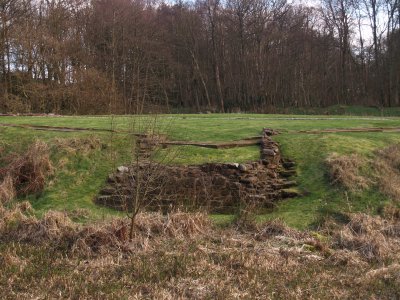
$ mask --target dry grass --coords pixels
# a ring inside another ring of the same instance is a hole
[[[379,186],[382,192],[390,197],[395,200],[400,201],[400,144],[396,144],[388,147],[384,149],[377,151],[376,156],[374,163],[374,167],[376,171],[376,175]]]
[[[378,278],[379,279],[390,280],[397,284],[400,284],[400,266],[397,262],[386,267],[383,267],[376,269],[367,272],[364,278],[367,282],[372,282]]]
[[[335,232],[333,237],[334,243],[333,247],[344,249],[351,251],[355,251],[364,259],[371,261],[380,261],[389,257],[400,250],[399,244],[396,239],[400,231],[399,226],[400,224],[396,221],[391,221],[383,219],[380,217],[374,217],[361,213],[349,214],[350,222],[340,229]]]
[[[72,253],[89,256],[103,254],[112,251],[119,251],[130,252],[136,249],[149,249],[149,241],[162,238],[185,239],[207,234],[212,232],[211,223],[207,215],[200,213],[189,214],[180,212],[175,212],[165,216],[158,213],[148,213],[137,215],[135,235],[132,240],[128,240],[128,233],[129,223],[127,219],[121,219],[83,226],[73,222],[66,213],[48,211],[40,220],[31,214],[32,208],[28,202],[23,202],[10,209],[3,208],[0,212],[0,239],[4,241],[13,241],[36,244],[45,244],[55,248],[63,248]],[[152,247],[158,244],[153,243]]]
[[[16,193],[12,177],[10,175],[6,175],[0,185],[0,203],[3,204],[7,203],[14,199],[16,195]]]
[[[328,261],[329,263],[334,265],[336,266],[357,267],[367,267],[368,265],[360,256],[356,251],[352,251],[347,249],[337,249],[329,256]]]
[[[0,210],[0,237],[2,244],[0,248],[0,295],[17,298],[58,298],[62,295],[67,298],[103,299],[107,298],[152,299],[258,299],[281,298],[289,299],[320,298],[362,298],[377,297],[381,299],[399,296],[397,264],[386,264],[386,261],[398,259],[400,247],[393,237],[384,230],[399,223],[395,220],[387,220],[360,214],[350,215],[350,222],[345,225],[335,224],[324,246],[310,233],[293,230],[279,220],[267,222],[254,231],[242,231],[233,226],[229,228],[214,228],[205,214],[176,212],[166,215],[155,213],[140,213],[137,218],[134,238],[129,241],[127,233],[128,220],[121,219],[83,226],[75,224],[64,213],[50,212],[41,219],[33,218],[29,205],[25,204],[6,210]],[[319,235],[327,235],[323,230]]]
[[[256,233],[255,238],[258,240],[263,240],[278,236],[297,237],[303,236],[302,235],[302,233],[287,226],[282,220],[276,219],[275,220],[269,221],[263,224],[258,232]]]
[[[380,150],[376,151],[374,160],[369,161],[359,155],[354,154],[346,156],[340,156],[336,154],[332,154],[326,161],[329,170],[329,174],[334,184],[340,184],[350,191],[360,191],[368,188],[373,184],[377,183],[378,186],[382,193],[390,197],[391,199],[400,201],[400,144],[396,144]],[[362,170],[367,167],[371,167],[371,176],[374,180],[367,178],[367,175],[362,175]]]
[[[100,139],[94,136],[89,136],[91,137],[83,138],[58,138],[54,139],[54,143],[53,144],[57,149],[66,151],[66,152],[74,154],[75,153],[86,154],[96,149],[98,149],[103,146],[100,140]]]
[[[212,229],[210,220],[206,214],[198,212],[190,214],[181,212],[178,211],[172,214],[168,215],[164,225],[162,227],[162,233],[170,236],[171,237],[183,237],[181,238],[190,237],[194,237],[198,235],[205,235],[209,233]]]
[[[388,203],[390,204],[385,205],[382,210],[382,214],[386,220],[387,219],[394,221],[400,221],[400,208],[392,203]]]
[[[360,155],[354,154],[346,156],[345,155],[341,156],[334,153],[327,158],[326,163],[329,169],[329,173],[333,183],[343,185],[347,189],[351,191],[357,191],[362,190],[367,188],[372,184],[371,180],[365,177],[360,174],[361,169],[366,165],[367,161],[362,157]]]
[[[5,159],[6,163],[6,167],[0,168],[0,177],[3,181],[2,185],[3,189],[3,198],[9,198],[16,195],[20,196],[39,193],[44,189],[46,179],[53,171],[52,163],[51,163],[49,155],[49,149],[47,144],[38,140],[30,146],[24,154],[20,155],[16,154]]]

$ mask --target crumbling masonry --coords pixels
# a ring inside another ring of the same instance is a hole
[[[273,207],[275,202],[285,198],[294,197],[298,194],[291,188],[297,183],[289,179],[295,174],[295,163],[282,157],[277,143],[271,137],[277,133],[270,129],[264,129],[262,135],[260,143],[260,160],[243,164],[233,163],[226,164],[218,163],[209,163],[201,165],[181,166],[157,166],[155,175],[148,171],[151,167],[150,163],[141,163],[137,166],[118,168],[117,172],[109,176],[106,186],[101,190],[95,201],[99,204],[121,210],[130,209],[132,201],[136,191],[135,177],[139,170],[143,180],[154,180],[153,187],[148,188],[149,192],[142,197],[147,197],[152,209],[161,209],[181,207],[188,207],[205,209],[209,212],[234,212],[241,203],[253,201],[263,207],[269,208]]]

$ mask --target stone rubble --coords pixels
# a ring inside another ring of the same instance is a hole
[[[261,207],[272,208],[275,202],[285,198],[297,197],[299,192],[289,189],[297,185],[295,181],[288,179],[296,174],[294,162],[281,157],[278,144],[270,137],[278,133],[266,127],[263,131],[260,151],[261,157],[259,161],[237,164],[209,163],[201,165],[177,166],[160,165],[148,162],[143,162],[137,166],[120,166],[115,174],[109,175],[106,186],[100,192],[95,202],[100,205],[111,207],[118,210],[130,210],[138,186],[146,187],[146,192],[140,190],[139,195],[148,203],[150,208],[163,210],[181,206],[204,209],[209,212],[218,213],[234,212],[241,203],[245,202],[256,201]],[[141,178],[142,183],[137,183],[137,177]]]

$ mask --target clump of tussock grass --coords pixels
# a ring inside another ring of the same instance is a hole
[[[85,155],[92,151],[100,148],[103,146],[100,139],[94,136],[90,136],[85,138],[55,138],[53,144],[56,149],[65,151],[72,154],[79,153]]]
[[[385,222],[382,218],[378,217],[373,217],[367,214],[363,213],[355,213],[350,215],[349,220],[350,218],[350,222],[346,226],[351,229],[351,231],[357,234],[370,234],[374,232],[374,231],[383,227]]]
[[[199,234],[205,234],[213,228],[207,214],[201,212],[189,213],[178,211],[176,211],[166,215],[164,215],[158,212],[152,213],[142,213],[138,214],[135,221],[136,233],[147,234],[153,236],[161,235],[171,237],[186,237],[195,236]]]
[[[371,185],[372,181],[369,179],[361,175],[361,169],[365,166],[367,162],[364,158],[359,155],[355,154],[349,155],[339,155],[333,152],[326,160],[326,164],[329,170],[329,174],[333,184],[341,184],[347,189],[351,191],[357,191],[367,189]]]
[[[39,244],[45,244],[57,248],[64,248],[72,253],[89,256],[107,253],[111,251],[124,251],[129,252],[135,249],[148,249],[149,240],[172,238],[177,239],[185,239],[207,234],[212,231],[211,222],[205,213],[191,213],[175,212],[165,216],[159,213],[142,213],[137,216],[135,234],[132,240],[128,239],[129,223],[127,219],[117,219],[100,223],[87,225],[80,225],[72,221],[65,212],[49,211],[40,219],[36,218],[32,213],[30,203],[26,202],[9,209],[2,208],[0,212],[0,240]],[[156,241],[153,246],[157,245]]]
[[[400,236],[400,224],[396,223],[397,224],[390,224],[383,228],[381,232],[386,236],[390,237],[399,238]]]
[[[27,243],[39,245],[45,245],[55,248],[64,248],[74,253],[88,254],[103,253],[110,250],[116,249],[120,246],[120,242],[117,231],[117,222],[109,222],[105,224],[94,224],[83,226],[73,222],[66,213],[54,211],[49,211],[41,218],[34,217],[32,208],[28,202],[23,202],[12,208],[0,210],[0,239],[4,241],[11,241]]]
[[[27,259],[26,259],[19,255],[18,254],[15,248],[7,248],[0,256],[0,268],[4,269],[5,268],[14,268],[18,270],[20,271],[18,272],[23,272],[28,263]]]
[[[395,200],[400,200],[400,144],[395,144],[375,152],[375,156],[374,160],[368,160],[357,154],[347,155],[340,156],[340,155],[334,153],[325,160],[328,167],[331,180],[335,184],[340,184],[348,190],[354,192],[364,190],[377,183],[381,192]],[[373,171],[373,180],[361,174],[364,167],[370,167]]]
[[[108,252],[117,250],[125,252],[130,252],[140,250],[149,250],[158,246],[159,240],[172,239],[184,240],[193,238],[199,235],[205,235],[210,233],[212,229],[210,221],[206,214],[200,213],[185,213],[177,211],[165,216],[159,213],[142,213],[137,216],[135,222],[135,231],[132,239],[129,239],[129,224],[128,220],[117,219],[104,223],[82,227],[76,234],[75,240],[71,249],[73,253],[90,255],[93,254],[103,254]]]
[[[381,267],[377,269],[371,270],[366,273],[363,279],[364,280],[369,283],[370,282],[374,282],[377,278],[379,281],[379,279],[387,281],[391,280],[397,284],[400,284],[400,266],[398,263],[394,263],[386,267]]]
[[[31,215],[32,209],[28,202],[24,202],[9,210],[3,211],[2,216],[2,221],[0,224],[0,231],[3,240],[15,241],[33,243],[51,243],[56,244],[67,239],[68,236],[72,236],[76,230],[76,226],[64,213],[53,211],[48,212],[40,219],[36,218],[32,213]]]
[[[72,253],[80,255],[90,256],[95,254],[98,255],[102,255],[114,251],[128,251],[127,244],[127,232],[128,224],[122,220],[114,220],[109,222],[100,224],[85,226],[76,231],[73,237],[72,245],[70,249]]]
[[[390,161],[391,166],[399,170],[400,168],[400,154],[399,156],[400,150],[400,144],[393,144],[395,145],[390,145],[390,146],[380,150],[379,149],[377,153],[379,157],[388,161]]]
[[[37,139],[27,150],[23,155],[13,155],[5,159],[6,166],[0,169],[0,177],[3,181],[2,185],[6,186],[3,198],[10,198],[11,195],[15,197],[15,195],[22,196],[41,192],[45,186],[46,179],[53,171],[53,167],[50,159],[49,148],[47,144]],[[13,195],[13,189],[15,192]]]
[[[3,180],[0,184],[0,204],[5,204],[11,201],[15,198],[16,194],[16,193],[12,177],[10,175],[6,175]]]
[[[257,202],[251,201],[247,201],[246,196],[243,196],[243,199],[241,199],[241,206],[238,211],[232,224],[234,229],[238,231],[245,232],[253,232],[258,231],[259,227],[258,225],[259,225],[256,220],[256,213],[258,206]]]
[[[355,267],[364,266],[364,267],[368,264],[360,257],[359,252],[346,249],[339,249],[337,250],[332,252],[330,256],[328,257],[327,262],[332,264],[335,266],[346,266]]]
[[[262,240],[271,238],[276,236],[299,237],[303,235],[298,231],[291,228],[285,224],[282,220],[278,219],[273,219],[275,220],[268,221],[263,224],[258,227],[260,227],[259,231],[255,234],[255,238],[258,240]]]
[[[381,213],[384,218],[393,221],[399,221],[400,219],[400,207],[397,206],[392,203],[390,203],[386,205],[381,209]]]
[[[400,201],[400,144],[396,144],[380,150],[376,152],[376,157],[373,163],[376,175],[380,190],[385,194],[392,198],[392,199]]]
[[[206,213],[199,212],[191,213],[178,212],[180,211],[167,215],[167,219],[164,226],[163,233],[168,235],[172,237],[178,237],[176,236],[185,237],[191,237],[196,236],[202,234],[207,234],[212,229],[211,222]]]
[[[391,249],[391,244],[388,238],[382,230],[387,226],[385,221],[378,217],[374,217],[361,213],[357,213],[349,215],[350,222],[333,234],[334,246],[339,248],[357,252],[362,258],[372,261],[378,261],[390,255]]]
[[[27,202],[18,203],[18,204],[11,208],[6,208],[0,205],[0,237],[6,240],[10,233],[15,231],[21,222],[25,222],[31,217],[30,214],[33,210],[31,204]],[[11,234],[12,239],[18,241],[18,237],[13,234]]]

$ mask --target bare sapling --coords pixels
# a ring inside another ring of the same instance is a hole
[[[125,206],[124,208],[127,213],[130,220],[129,238],[133,239],[136,217],[142,211],[157,203],[161,209],[163,205],[168,205],[168,201],[163,198],[165,187],[167,183],[168,174],[165,165],[172,163],[177,155],[177,148],[165,148],[162,143],[165,139],[166,133],[171,123],[159,118],[156,114],[146,116],[133,116],[131,120],[130,129],[130,134],[132,149],[130,166],[123,169],[129,175],[129,192],[128,197],[125,197]]]

